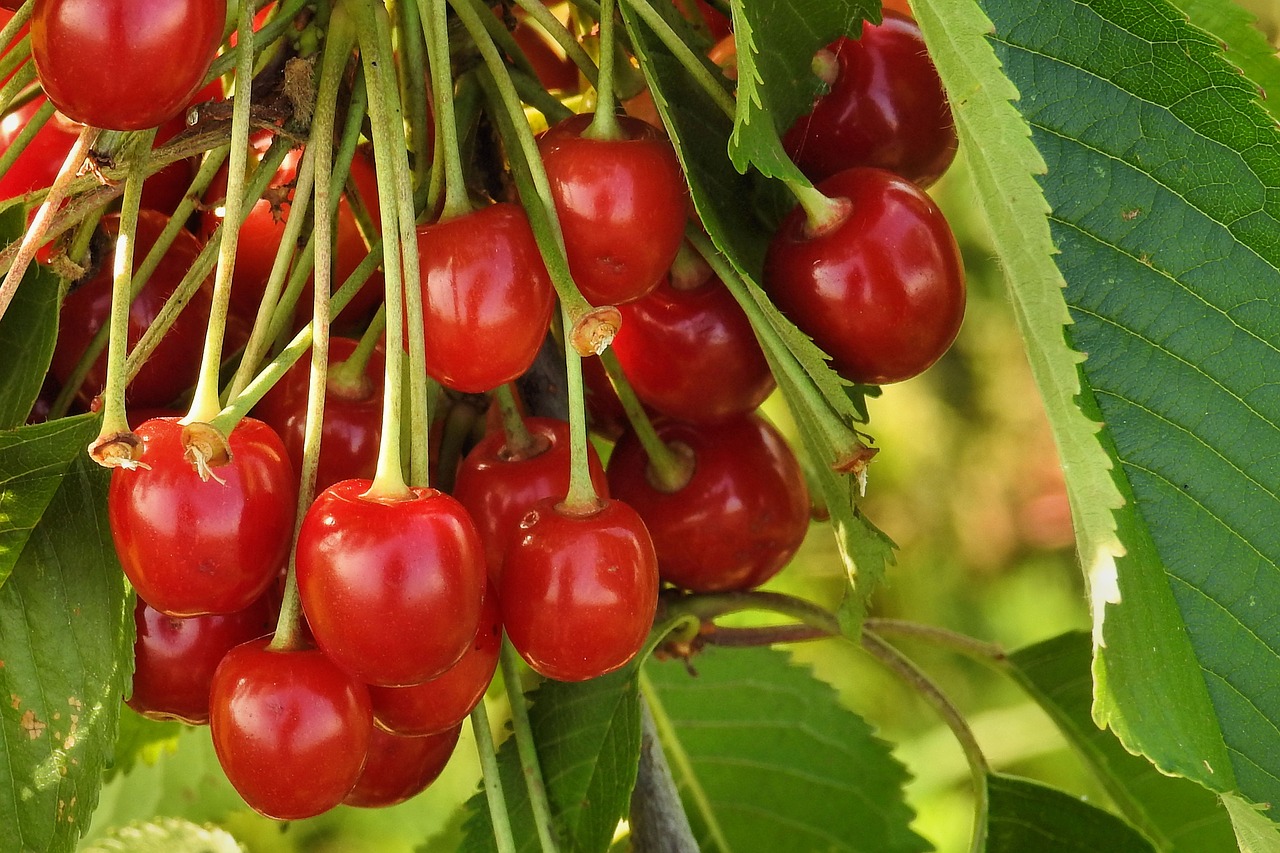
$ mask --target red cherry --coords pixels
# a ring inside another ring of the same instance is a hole
[[[714,277],[691,289],[677,289],[668,278],[652,293],[620,308],[624,321],[612,345],[627,378],[639,399],[659,412],[687,421],[714,421],[754,411],[777,386],[746,315],[723,283]]]
[[[446,731],[432,735],[409,737],[388,733],[375,727],[372,732],[365,766],[355,787],[343,801],[347,805],[369,808],[386,807],[406,801],[424,790],[439,777],[453,753],[462,729],[459,724]]]
[[[754,413],[717,423],[696,425],[672,420],[660,420],[654,425],[663,442],[688,449],[695,463],[688,484],[671,493],[658,487],[648,472],[649,460],[634,432],[627,431],[616,445],[607,471],[612,493],[635,508],[652,535],[662,580],[699,593],[748,589],[760,585],[779,571],[797,551],[808,529],[810,501],[802,470],[782,435]]]
[[[542,85],[548,90],[577,91],[579,84],[579,72],[577,66],[563,54],[561,48],[545,35],[543,30],[518,14],[519,20],[511,34],[529,62]]]
[[[108,493],[109,525],[122,568],[137,591],[152,607],[168,615],[183,616],[238,612],[250,606],[267,590],[287,561],[296,507],[296,482],[281,441],[267,425],[245,417],[228,436],[232,461],[213,470],[218,479],[202,480],[184,456],[183,426],[173,419],[150,420],[137,427],[145,469],[114,469]]]
[[[546,335],[555,295],[526,215],[517,204],[499,203],[438,223],[420,226],[418,232],[428,374],[450,388],[471,393],[486,391],[518,377],[530,367]]]
[[[166,405],[195,383],[201,359],[205,328],[210,317],[212,284],[207,280],[197,291],[127,390],[127,400],[132,406],[153,407]],[[66,381],[95,332],[110,319],[114,241],[119,229],[119,215],[111,214],[102,218],[101,229],[112,241],[113,250],[104,257],[95,274],[73,290],[64,301],[60,315],[60,331],[50,370],[60,383]],[[131,348],[143,336],[201,251],[199,243],[188,231],[181,231],[130,308],[127,340]],[[136,270],[169,221],[165,214],[144,210],[139,213],[134,259]],[[88,372],[83,389],[86,401],[104,387],[106,379],[106,348]]]
[[[210,696],[210,726],[216,754],[229,781],[248,805],[263,815],[280,820],[294,820],[318,815],[341,803],[356,784],[366,760],[373,729],[371,710],[366,687],[339,669],[319,650],[278,651],[267,648],[266,637],[232,648],[215,671]]]
[[[139,714],[157,720],[172,719],[194,725],[209,723],[209,692],[214,673],[222,658],[235,646],[272,633],[276,616],[269,593],[244,610],[229,614],[177,618],[160,613],[138,597],[135,608],[136,638],[134,646],[134,669],[131,695],[126,702]]]
[[[800,119],[784,136],[784,146],[798,166],[815,182],[854,166],[872,166],[890,170],[926,187],[934,182],[947,170],[956,152],[957,138],[951,111],[936,70],[928,56],[918,25],[908,16],[886,8],[881,25],[865,24],[860,40],[841,38],[826,47],[824,56],[834,63],[835,78],[828,93],[819,98],[810,114]]]
[[[411,499],[387,501],[362,497],[371,485],[367,480],[346,480],[323,491],[304,516],[297,543],[297,576],[302,605],[317,643],[336,664],[370,685],[397,686],[417,684],[446,672],[470,648],[480,623],[485,580],[484,558],[478,534],[464,508],[451,497],[432,488],[414,488]]]
[[[949,347],[961,326],[965,304],[964,272],[955,240],[940,210],[918,186],[885,170],[853,169],[835,175],[817,187],[830,198],[847,198],[852,210],[837,226],[818,236],[808,236],[805,213],[797,207],[787,217],[768,247],[763,282],[777,306],[830,357],[835,370],[850,381],[871,384],[891,383],[913,377],[932,365]]]
[[[485,548],[489,577],[495,584],[499,583],[503,556],[525,513],[541,498],[563,499],[567,493],[570,473],[570,439],[568,423],[548,418],[525,418],[525,425],[537,447],[535,454],[516,458],[509,453],[504,433],[499,429],[490,431],[465,457],[457,473],[453,493],[468,511],[476,525]],[[607,497],[607,485],[603,467],[594,449],[588,446],[589,462],[593,482],[598,494]]]
[[[76,121],[106,129],[133,130],[155,127],[183,111],[203,84],[221,42],[226,16],[226,0],[38,0],[33,9],[31,23],[31,52],[44,91],[65,115]]]
[[[319,460],[315,487],[318,492],[344,479],[372,479],[375,473],[381,433],[384,361],[382,353],[375,349],[366,367],[362,382],[357,385],[334,382],[333,368],[347,359],[360,343],[353,338],[335,337],[330,340],[329,364],[331,372],[325,402]],[[310,354],[297,362],[263,398],[254,409],[255,415],[273,427],[281,437],[295,470],[301,470],[310,379]]]
[[[559,499],[549,498],[538,501],[521,522],[520,537],[507,551],[499,594],[504,624],[512,644],[529,665],[544,676],[563,681],[582,681],[611,672],[628,663],[642,647],[656,612],[658,581],[657,560],[648,531],[635,511],[620,501],[604,499],[599,510],[589,515],[572,514],[559,507]]]
[[[268,192],[254,204],[242,225],[237,249],[230,309],[238,316],[252,321],[256,316],[286,225],[302,150],[294,149],[288,153],[270,182]],[[331,287],[336,290],[369,254],[345,195],[338,199],[337,239]],[[380,220],[376,176],[370,150],[358,148],[350,167],[351,176],[376,228]],[[356,296],[339,315],[344,322],[352,323],[364,318],[383,301],[383,274],[376,270]],[[200,232],[207,240],[221,220],[225,210],[219,206],[226,195],[227,170],[225,166],[215,176],[204,196],[206,208],[201,217]],[[299,298],[296,310],[299,316],[310,318],[314,279],[312,275]],[[270,135],[260,135],[253,138],[254,156],[261,160],[270,145]]]
[[[688,199],[683,174],[670,142],[651,124],[626,116],[618,116],[621,139],[593,139],[582,135],[593,119],[592,113],[569,118],[541,134],[538,141],[565,240],[569,269],[583,296],[595,305],[618,304],[640,297],[658,285],[678,252],[687,219]]]
[[[471,645],[460,660],[442,674],[420,684],[404,687],[369,687],[376,725],[389,732],[405,736],[420,736],[440,733],[459,726],[481,700],[495,672],[500,652],[503,631],[497,595],[491,584],[487,586],[479,627]]]

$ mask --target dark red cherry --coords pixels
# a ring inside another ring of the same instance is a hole
[[[638,300],[620,307],[624,321],[612,345],[627,379],[642,402],[663,414],[689,421],[714,421],[754,411],[776,387],[770,369],[745,313],[722,282],[713,277],[689,289],[676,288],[668,277],[655,291]]]
[[[511,455],[502,429],[491,430],[465,457],[457,473],[453,494],[467,509],[476,524],[485,548],[489,577],[496,585],[499,581],[503,556],[525,513],[541,498],[563,499],[568,491],[570,468],[569,428],[567,423],[549,418],[525,418],[525,424],[535,445],[535,452],[518,457]],[[588,446],[589,462],[597,493],[607,497],[607,486],[603,467],[594,449]]]
[[[370,739],[367,760],[355,787],[343,801],[346,805],[368,808],[386,807],[403,802],[419,794],[437,779],[446,766],[456,746],[462,727],[458,725],[446,731],[431,735],[410,737],[393,734],[374,728]]]
[[[597,512],[579,515],[560,507],[558,499],[542,499],[522,519],[519,536],[506,553],[500,590],[503,622],[513,646],[533,669],[545,676],[562,681],[582,681],[611,672],[625,665],[639,652],[652,624],[657,602],[658,570],[652,541],[640,517],[623,502],[605,499]]]
[[[783,437],[759,416],[750,413],[713,424],[693,424],[666,419],[654,423],[661,440],[692,456],[692,475],[687,484],[674,491],[663,490],[649,468],[649,460],[634,432],[626,432],[613,450],[608,469],[611,493],[633,506],[652,535],[662,580],[699,593],[749,589],[762,584],[780,570],[796,552],[808,529],[810,502],[801,467]]]
[[[835,370],[853,383],[880,384],[901,381],[921,373],[945,353],[957,335],[964,315],[966,291],[963,268],[956,242],[943,215],[926,193],[905,179],[881,169],[852,169],[833,176],[817,187],[829,197],[847,199],[851,206],[846,216],[827,232],[811,236],[804,212],[798,208],[789,214],[770,244],[765,260],[764,285],[777,306],[829,356]]]
[[[279,820],[294,820],[318,815],[341,803],[354,788],[365,763],[373,731],[372,714],[366,687],[334,665],[320,650],[277,651],[267,648],[267,638],[240,645],[227,654],[216,670],[210,694],[210,725],[215,752],[229,781],[249,806],[263,815]]]
[[[683,239],[688,207],[687,189],[673,148],[665,136],[650,124],[627,116],[617,117],[622,139],[597,139],[583,135],[593,120],[593,113],[568,118],[544,132],[538,141],[564,237],[568,262],[574,281],[585,298],[595,305],[618,304],[635,299],[656,287],[672,263]]]
[[[802,170],[816,182],[854,166],[871,166],[890,170],[922,186],[929,186],[945,172],[956,152],[957,138],[950,107],[936,70],[927,53],[918,25],[908,16],[886,8],[881,25],[865,24],[860,40],[841,38],[826,47],[814,62],[826,62],[834,78],[829,92],[818,99],[811,113],[798,120],[784,136],[784,147]]]

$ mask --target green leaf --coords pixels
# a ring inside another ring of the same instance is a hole
[[[0,319],[0,364],[5,366],[0,372],[0,430],[11,429],[25,423],[41,389],[44,377],[49,368],[57,336],[60,280],[40,264],[33,264],[25,275],[4,315]],[[23,220],[21,207],[0,212],[0,239],[10,232],[7,227],[15,216],[20,224]]]
[[[1089,357],[1081,366],[1089,390],[1083,401],[1107,426],[1103,442],[1115,459],[1118,486],[1132,500],[1116,515],[1127,556],[1118,561],[1120,604],[1107,606],[1098,664],[1100,717],[1161,767],[1254,802],[1280,802],[1280,654],[1271,605],[1280,593],[1280,529],[1274,524],[1280,457],[1260,450],[1280,443],[1280,383],[1276,383],[1280,314],[1273,306],[1280,287],[1280,131],[1255,100],[1256,90],[1225,60],[1215,40],[1187,24],[1179,10],[1156,0],[1099,2],[989,0],[996,50],[1022,97],[1018,104],[1049,167],[1041,185],[1053,211],[1051,226],[1072,314],[1071,342]]]
[[[860,717],[840,705],[834,690],[802,667],[791,665],[786,654],[770,649],[708,649],[693,660],[697,675],[691,675],[681,661],[649,662],[644,669],[643,688],[663,740],[665,752],[702,850],[741,853],[788,850],[860,851],[879,853],[926,850],[929,846],[909,829],[912,813],[902,797],[907,773]]]
[[[1280,95],[1280,61],[1277,57],[1275,48],[1255,25],[1257,20],[1253,14],[1230,0],[1172,0],[1189,18],[1192,23],[1218,38],[1226,48],[1226,58],[1257,86],[1261,106],[1280,120],[1280,101],[1275,96]]]
[[[1041,705],[1095,773],[1122,814],[1151,840],[1158,850],[1180,853],[1228,853],[1237,849],[1229,816],[1212,792],[1189,780],[1162,775],[1147,759],[1128,753],[1112,733],[1097,727],[1091,717],[1093,683],[1091,678],[1092,640],[1086,632],[1070,632],[1012,653],[1008,659],[1011,675]]]
[[[1240,853],[1277,853],[1280,849],[1280,829],[1257,808],[1232,795],[1223,795],[1222,800],[1232,820],[1235,830]]]
[[[553,817],[559,832],[562,851],[606,851],[618,824],[626,816],[639,758],[641,725],[638,699],[637,662],[611,674],[578,684],[546,681],[533,693],[529,716]],[[501,781],[518,851],[538,851],[539,844],[514,738],[509,736],[498,751]],[[496,850],[485,794],[481,791],[467,803],[473,815],[466,823],[463,851]]]
[[[79,853],[241,853],[242,847],[227,831],[211,826],[202,826],[181,819],[166,818],[155,821],[134,824],[114,830],[106,837],[92,844],[81,848]]]
[[[730,154],[734,166],[742,173],[751,165],[767,176],[794,181],[806,181],[784,150],[779,137],[800,116],[810,111],[815,97],[820,94],[821,83],[811,68],[815,52],[841,36],[859,37],[863,19],[880,20],[880,2],[872,0],[732,0],[738,69],[738,98]]]
[[[72,462],[85,456],[85,449],[96,433],[98,419],[94,416],[87,415],[0,432],[0,585],[4,584],[22,554],[30,536],[62,483],[62,479]]]
[[[988,832],[986,853],[1099,853],[1153,853],[1154,849],[1149,841],[1124,821],[1066,793],[1029,780],[991,773],[987,779],[989,797]]]
[[[127,689],[132,666],[133,623],[131,601],[107,533],[106,490],[109,474],[90,461],[82,449],[72,462],[56,494],[33,531],[9,581],[0,590],[0,754],[0,822],[11,850],[70,850],[88,822],[98,799],[103,771],[115,740],[120,699]]]
[[[846,610],[849,631],[856,631],[868,600],[892,559],[892,543],[855,509],[855,486],[850,476],[834,474],[830,466],[846,460],[856,436],[852,425],[866,420],[865,388],[849,385],[830,368],[825,355],[775,308],[759,285],[764,255],[779,212],[793,207],[795,201],[780,183],[738,173],[723,155],[734,127],[731,123],[649,29],[624,4],[620,7],[639,61],[686,174],[697,212],[712,241],[737,274],[721,276],[751,318],[776,377],[801,428],[814,469],[824,471],[818,478],[850,584]],[[776,14],[790,21],[798,12],[782,5]]]

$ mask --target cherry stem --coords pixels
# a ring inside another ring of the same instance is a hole
[[[396,297],[403,295],[403,307],[408,332],[410,416],[413,428],[409,431],[410,457],[410,484],[426,488],[430,483],[429,440],[430,417],[426,370],[424,313],[420,283],[421,275],[416,229],[412,175],[407,159],[408,146],[398,91],[393,74],[383,72],[381,76],[381,101],[388,114],[384,121],[385,133],[375,133],[375,140],[381,139],[382,148],[391,147],[385,158],[391,168],[379,171],[379,194],[382,205],[385,185],[391,183],[392,204],[396,209],[400,260],[403,265],[404,288],[397,283]],[[389,15],[375,14],[377,47],[372,57],[388,70],[393,68],[394,50],[391,37]],[[386,322],[400,324],[388,310]]]
[[[654,32],[674,57],[689,73],[704,91],[729,118],[735,118],[737,106],[734,96],[726,87],[727,82],[724,76],[713,71],[708,60],[694,51],[689,45],[684,42],[671,26],[654,8],[648,0],[626,0],[627,4]]]
[[[990,767],[974,734],[961,712],[939,686],[917,665],[894,647],[864,627],[861,637],[862,648],[919,694],[927,702],[950,729],[963,751],[969,765],[974,793],[974,821],[971,846],[972,853],[980,853],[985,850],[989,801],[987,782]]]
[[[427,135],[430,124],[428,116],[428,91],[426,80],[430,70],[427,63],[424,26],[421,20],[421,13],[416,2],[397,2],[395,6],[397,14],[397,26],[403,69],[400,81],[401,90],[400,99],[408,114],[408,123],[411,135],[411,148],[413,155],[413,186],[424,189],[430,182],[431,158],[426,155],[433,142]],[[414,205],[420,207],[422,200],[415,195]]]
[[[333,131],[336,120],[338,86],[354,41],[354,33],[346,15],[331,15],[325,47],[310,141],[304,156],[303,169],[313,175],[315,200],[314,247],[315,264],[310,381],[305,423],[297,509],[281,609],[271,647],[278,649],[296,649],[303,640],[302,611],[296,573],[296,547],[305,514],[314,497],[321,443],[329,357],[329,328],[334,209],[332,186]],[[290,208],[298,219],[304,218],[302,211]]]
[[[483,785],[487,800],[496,847],[499,853],[515,853],[516,847],[510,824],[493,737],[483,696],[471,713],[470,718],[482,771]]]
[[[129,355],[127,382],[132,381],[193,296],[205,282],[215,263],[219,250],[219,232],[225,226],[220,223],[217,229],[160,310],[153,321]],[[264,158],[260,168],[255,172],[246,195],[261,194],[270,178],[283,160],[288,150],[286,145],[276,143]]]
[[[558,847],[555,839],[554,826],[526,704],[526,699],[521,686],[518,654],[505,635],[500,656],[504,684],[509,701],[513,730],[541,848],[544,853],[556,853]]]
[[[186,193],[154,244],[133,275],[130,293],[130,301],[136,298],[159,265],[195,209],[196,202],[210,182],[227,155],[226,147],[211,152],[191,182]],[[105,347],[110,329],[108,325],[98,329],[61,388],[50,409],[51,418],[61,417],[67,412],[72,401],[82,386],[89,371]],[[90,213],[79,225],[75,240],[69,254],[74,263],[80,264],[101,214]]]
[[[428,52],[437,127],[438,156],[442,158],[444,175],[444,206],[439,218],[441,222],[466,214],[472,210],[463,169],[454,106],[454,91],[447,23],[447,0],[434,0],[423,9],[422,24]]]
[[[524,10],[529,17],[535,21],[553,38],[592,86],[598,88],[598,77],[600,69],[580,43],[558,18],[539,0],[515,0],[517,6]]]
[[[330,367],[328,377],[328,387],[331,392],[346,399],[367,399],[370,392],[370,384],[367,374],[368,364],[385,332],[386,322],[385,305],[381,305],[363,333],[356,347],[346,359]]]
[[[1002,645],[985,641],[941,627],[897,619],[869,617],[863,620],[864,629],[873,631],[880,636],[897,637],[924,641],[999,668],[1008,667],[1008,657]]]
[[[674,493],[685,487],[693,476],[696,461],[692,453],[687,447],[666,444],[657,433],[647,412],[631,386],[615,353],[610,349],[599,356],[622,405],[630,424],[649,460],[647,475],[653,485],[664,493]]]
[[[22,2],[12,14],[11,18],[0,30],[0,44],[9,44],[25,24],[29,22],[32,14],[34,3],[30,2]],[[29,42],[29,34],[23,37]],[[25,54],[29,56],[29,46]],[[10,49],[11,53],[16,47]]]
[[[211,307],[200,371],[190,410],[179,422],[184,425],[212,420],[220,410],[219,381],[223,345],[239,236],[246,200],[247,167],[251,149],[249,142],[254,47],[253,10],[249,2],[240,5],[238,24],[238,53],[236,67],[236,90],[233,107],[227,187]]]
[[[18,66],[11,77],[0,87],[0,104],[6,112],[10,110],[26,104],[39,95],[40,91],[38,85],[34,85],[37,79],[37,74],[33,63],[28,62]],[[30,41],[29,36],[25,36],[19,44],[26,47],[28,57],[30,53]]]
[[[512,383],[505,383],[497,388],[495,394],[501,415],[505,439],[504,452],[507,457],[514,460],[521,460],[537,455],[539,446],[530,433],[518,405]]]
[[[38,108],[11,143],[0,156],[0,176],[5,175],[34,138],[44,127],[56,111],[55,106],[50,101],[46,100]]]
[[[256,42],[260,45],[267,46],[276,41],[291,27],[298,13],[313,0],[285,0],[277,5],[277,11],[272,17],[255,35]],[[237,24],[236,28],[239,32],[237,45],[226,50],[215,60],[208,75],[204,78],[206,83],[212,82],[240,66],[240,56],[244,43],[244,27]],[[258,7],[266,6],[266,0],[254,0],[244,3],[251,20]],[[251,54],[257,50],[250,50]]]
[[[572,346],[565,346],[566,380],[568,395],[570,450],[570,479],[566,497],[559,507],[572,515],[589,515],[598,511],[601,503],[591,478],[581,357]],[[562,306],[562,312],[565,334],[569,334],[571,322],[568,313]]]
[[[127,457],[99,452],[100,443],[130,432],[125,405],[125,368],[134,253],[143,182],[143,168],[154,131],[139,134],[128,154],[129,168],[115,244],[106,385],[103,394],[103,421],[91,455],[103,467],[118,467],[124,458],[134,462],[132,445]]]
[[[580,355],[596,354],[608,346],[621,321],[619,311],[611,306],[595,308],[588,303],[574,284],[565,253],[563,237],[555,210],[548,179],[533,135],[513,84],[493,43],[486,35],[480,13],[474,6],[479,0],[449,0],[480,51],[488,73],[481,76],[482,85],[496,109],[492,111],[512,163],[512,171],[546,268],[569,320],[566,340]]]
[[[53,216],[61,204],[74,177],[87,156],[93,143],[99,134],[99,129],[86,126],[77,138],[21,241],[12,262],[0,286],[0,320],[4,317],[17,289],[37,251],[43,243]]]
[[[391,67],[391,56],[382,54],[379,32],[379,26],[387,26],[387,13],[382,4],[342,3],[334,9],[334,16],[351,12],[360,46],[360,53],[369,92],[368,107],[372,127],[382,232],[390,250],[383,253],[387,331],[383,417],[378,460],[374,479],[364,498],[371,500],[395,501],[413,499],[413,493],[406,484],[402,464],[401,446],[404,303],[402,261],[411,249],[416,257],[416,239],[405,245],[402,238],[396,160],[404,161],[405,149],[398,98],[394,93],[394,79],[385,78]],[[395,132],[396,125],[401,127],[400,141]]]
[[[615,113],[616,105],[614,85],[615,51],[614,28],[614,0],[601,0],[599,24],[600,68],[598,82],[596,86],[597,100],[594,117],[581,136],[597,140],[616,140],[622,136]]]
[[[828,197],[806,180],[784,182],[805,212],[806,222],[803,231],[805,237],[811,239],[822,236],[839,227],[852,214],[852,204],[847,197]]]

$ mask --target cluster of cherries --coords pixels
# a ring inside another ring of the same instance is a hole
[[[382,279],[376,276],[338,320],[358,336],[333,338],[315,497],[294,531],[310,377],[305,365],[294,366],[228,435],[158,410],[180,398],[195,378],[213,297],[204,285],[129,387],[140,464],[114,470],[109,493],[110,528],[122,566],[138,594],[136,666],[130,705],[144,715],[210,725],[220,761],[235,787],[255,810],[283,820],[311,816],[341,803],[380,807],[411,797],[436,778],[495,672],[504,634],[531,668],[550,678],[577,682],[614,671],[635,657],[647,637],[662,583],[694,592],[740,591],[764,583],[790,561],[809,527],[810,501],[800,465],[785,439],[755,411],[776,386],[745,312],[684,240],[689,204],[684,176],[664,131],[636,117],[585,114],[555,124],[538,138],[572,277],[588,303],[620,309],[611,384],[600,358],[583,361],[594,431],[614,446],[605,467],[589,444],[583,465],[567,422],[526,416],[508,396],[486,434],[456,463],[451,494],[429,487],[378,490],[385,354],[367,317],[382,303]],[[924,188],[945,171],[957,145],[946,101],[913,21],[888,9],[881,24],[819,51],[814,67],[830,88],[784,138],[786,149],[832,204],[819,222],[797,207],[768,247],[763,283],[774,302],[831,357],[834,368],[851,382],[873,384],[905,380],[931,365],[954,340],[963,314],[965,285],[953,237]],[[78,130],[70,121],[118,129],[154,128],[216,93],[200,90],[219,47],[226,8],[208,0],[33,0],[32,51],[43,92],[58,109],[0,182],[7,198],[49,185]],[[427,372],[440,386],[465,394],[489,393],[526,373],[548,334],[556,293],[521,203],[502,201],[417,227]],[[288,157],[242,226],[226,334],[231,341],[254,321],[288,213],[298,158]],[[214,180],[197,221],[182,231],[131,306],[129,344],[141,337],[218,224],[226,177]],[[67,296],[51,377],[66,384],[110,309],[110,253]],[[355,192],[339,206],[335,278],[342,281],[367,254],[358,207],[377,222],[377,180],[368,151],[359,151],[350,166]],[[139,259],[154,244],[192,176],[195,164],[179,163],[149,179],[137,231]],[[0,148],[11,145],[40,102],[38,98],[4,117]],[[112,67],[125,66],[136,42],[138,75],[88,73],[110,45]],[[105,355],[80,382],[87,397],[103,386]],[[119,219],[107,215],[100,230],[111,236]],[[591,483],[572,482],[575,464]]]

